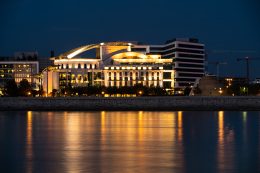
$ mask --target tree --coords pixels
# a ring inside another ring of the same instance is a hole
[[[184,91],[184,95],[186,96],[190,96],[189,95],[191,91],[191,88],[189,87],[185,87]]]
[[[28,80],[24,79],[20,81],[19,88],[19,92],[20,96],[27,96],[31,94],[32,93],[30,93],[32,89],[30,84],[29,84]]]
[[[57,94],[58,90],[57,89],[53,89],[51,93],[52,97],[55,97]]]
[[[19,94],[17,85],[14,79],[10,79],[12,80],[8,80],[6,83],[5,88],[5,95],[13,97],[19,96],[17,95]]]

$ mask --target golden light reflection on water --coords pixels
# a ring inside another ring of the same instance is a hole
[[[218,155],[218,169],[221,170],[225,169],[225,153],[224,136],[224,113],[223,111],[219,111],[218,114],[218,147],[217,145],[218,151],[217,149],[218,153],[217,153]]]
[[[178,141],[181,142],[182,142],[183,134],[183,124],[182,126],[183,122],[182,118],[183,116],[183,112],[182,111],[178,111]]]
[[[233,129],[225,129],[225,115],[223,111],[219,111],[218,114],[218,139],[217,150],[218,168],[220,172],[223,172],[225,170],[230,170],[234,169],[234,149],[233,145],[234,139],[234,134]]]
[[[33,163],[32,165],[33,155],[33,140],[32,142],[33,128],[32,130],[33,126],[32,115],[32,111],[28,111],[27,114],[27,118],[26,135],[26,157],[28,161],[27,163],[27,167],[25,168],[27,168],[26,172],[29,173],[31,173],[33,171],[32,167]]]
[[[118,169],[123,165],[131,170],[125,170],[122,172],[134,172],[133,171],[146,172],[155,171],[150,169],[151,163],[155,163],[167,168],[172,168],[177,165],[180,167],[183,165],[183,151],[181,142],[182,140],[182,112],[165,112],[161,113],[151,112],[107,112],[103,111],[93,115],[81,113],[74,114],[70,113],[64,119],[66,144],[64,150],[64,155],[68,172],[78,172],[82,169],[82,161],[87,159],[89,161],[83,164],[89,168],[91,168],[98,164],[101,173],[105,168],[110,169]],[[96,151],[100,151],[97,155]],[[89,172],[94,171],[90,169]]]
[[[65,135],[66,139],[64,149],[65,153],[64,154],[66,162],[67,172],[75,172],[75,173],[79,172],[81,155],[80,134],[80,127],[81,129],[80,122],[80,117],[77,115],[73,115],[73,113],[70,114],[69,118],[67,117],[67,113],[64,113],[64,117],[65,121],[64,120],[65,126]]]
[[[248,141],[250,141],[249,131],[252,124],[249,125],[251,119],[250,112],[243,112],[233,113],[220,111],[215,114],[217,116],[205,116],[198,113],[195,118],[194,112],[148,112],[144,111],[128,112],[111,112],[107,111],[95,112],[34,112],[28,111],[25,116],[26,120],[26,128],[22,126],[25,142],[25,152],[26,164],[26,172],[29,173],[33,172],[42,164],[51,169],[56,170],[56,162],[58,169],[62,172],[117,172],[153,172],[184,172],[194,168],[193,159],[197,159],[201,158],[196,154],[200,154],[214,157],[214,162],[209,164],[220,172],[226,172],[236,169],[238,156],[248,156],[248,150],[252,151],[248,146]],[[199,145],[204,145],[201,150],[194,147],[194,143],[199,143]],[[208,129],[198,127],[212,121],[212,124],[207,124]],[[191,134],[195,134],[199,138],[191,138]],[[202,137],[207,139],[201,142],[199,141]],[[207,143],[209,139],[210,144],[209,149]],[[190,155],[195,153],[195,157]],[[40,164],[38,158],[42,161]],[[259,149],[254,153],[258,153]]]
[[[218,114],[218,141],[219,145],[221,145],[222,147],[224,140],[224,113],[223,111],[219,111]]]

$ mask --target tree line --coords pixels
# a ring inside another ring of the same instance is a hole
[[[157,87],[147,87],[139,84],[134,86],[113,87],[95,86],[80,86],[72,87],[70,83],[69,85],[59,90],[53,89],[50,95],[54,97],[57,96],[94,96],[115,95],[119,94],[122,95],[127,95],[148,96],[163,96],[170,95],[166,90],[165,88]],[[21,96],[26,97],[44,96],[47,93],[44,93],[42,89],[38,90],[35,90],[26,79],[21,80],[18,86],[14,79],[11,80],[7,81],[4,88],[4,96],[15,97]]]
[[[94,96],[114,95],[118,95],[116,94],[124,95],[128,95],[147,96],[164,96],[169,95],[165,88],[157,87],[148,87],[141,85],[137,84],[139,85],[132,86],[114,87],[116,86],[111,87],[97,86],[81,86],[73,87],[69,85],[59,91],[55,90],[52,93],[53,96],[89,96],[96,95]]]
[[[42,95],[42,90],[34,90],[30,83],[29,83],[27,79],[23,79],[19,82],[18,86],[14,79],[13,79],[6,81],[4,88],[4,93],[3,91],[4,96],[15,97],[21,96],[26,97],[31,96]]]

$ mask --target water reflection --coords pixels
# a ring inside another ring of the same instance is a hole
[[[247,119],[247,112],[243,112],[243,122],[246,123]]]
[[[222,170],[225,169],[225,156],[224,135],[224,113],[223,111],[219,111],[218,114],[218,151],[217,149],[218,153],[218,168],[220,171],[224,171]]]
[[[79,116],[77,115],[72,114],[69,118],[68,120],[66,116],[64,116],[65,122],[64,120],[65,126],[64,128],[65,132],[65,137],[64,154],[64,159],[66,164],[66,170],[69,172],[76,172],[74,173],[80,172],[80,165],[81,157],[82,151],[81,153],[82,148],[80,140],[80,127],[81,129],[80,123],[81,121]]]
[[[28,111],[27,114],[27,120],[26,137],[26,157],[27,161],[26,172],[28,173],[32,173],[33,171],[33,162],[32,164],[33,158],[33,139],[32,141],[33,135],[32,137],[33,133],[33,126],[32,115],[32,111]]]
[[[223,111],[219,111],[218,114],[218,142],[217,146],[218,164],[218,168],[219,172],[230,172],[230,170],[235,170],[235,161],[236,157],[235,152],[236,148],[235,143],[235,131],[234,126],[229,123],[235,123],[235,119],[234,120],[232,116],[231,122],[230,119],[227,119],[227,123],[225,123],[225,114]],[[239,117],[237,114],[235,118],[237,118],[239,119]]]
[[[100,117],[101,117],[100,140],[100,148],[99,165],[100,169],[105,168],[111,171],[118,171],[121,169],[118,165],[123,165],[127,168],[124,172],[140,171],[141,172],[162,171],[161,168],[165,171],[172,169],[176,166],[181,167],[183,161],[182,154],[182,145],[178,143],[178,136],[176,136],[176,131],[179,131],[179,138],[181,138],[181,113],[179,113],[178,118],[180,126],[176,123],[177,116],[174,112],[164,112],[163,114],[157,113],[138,111],[140,112],[106,112],[102,111]],[[109,168],[107,168],[108,163],[101,162],[104,160],[109,160]],[[154,163],[153,168],[151,167],[151,163]],[[176,151],[173,155],[172,150]]]
[[[148,112],[144,111],[128,112],[109,112],[105,111],[97,112],[32,112],[31,111],[6,114],[0,115],[0,123],[5,129],[0,131],[0,159],[1,163],[10,163],[0,165],[0,172],[76,172],[92,172],[96,173],[103,172],[142,172],[146,173],[169,172],[181,173],[188,172],[219,172],[223,173],[236,172],[259,172],[260,135],[260,117],[258,112],[184,112],[180,111],[176,112]]]
[[[183,134],[183,129],[182,122],[183,124],[182,120],[183,112],[182,111],[178,111],[178,141],[181,142],[182,142]]]

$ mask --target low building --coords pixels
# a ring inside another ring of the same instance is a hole
[[[260,84],[260,78],[255,78],[255,80],[251,83],[256,84]]]
[[[0,88],[1,92],[3,90],[5,85],[8,80],[14,79],[18,85],[20,81],[24,79],[28,80],[29,83],[33,85],[37,82],[34,76],[35,75],[39,73],[39,63],[37,60],[37,56],[39,56],[35,53],[36,54],[28,53],[30,54],[22,53],[16,53],[14,57],[0,57]]]
[[[225,94],[224,92],[225,88],[224,84],[219,81],[216,76],[212,75],[208,75],[201,78],[198,84],[194,89],[198,89],[199,91],[198,93],[194,93],[193,95],[208,96],[220,96]]]

